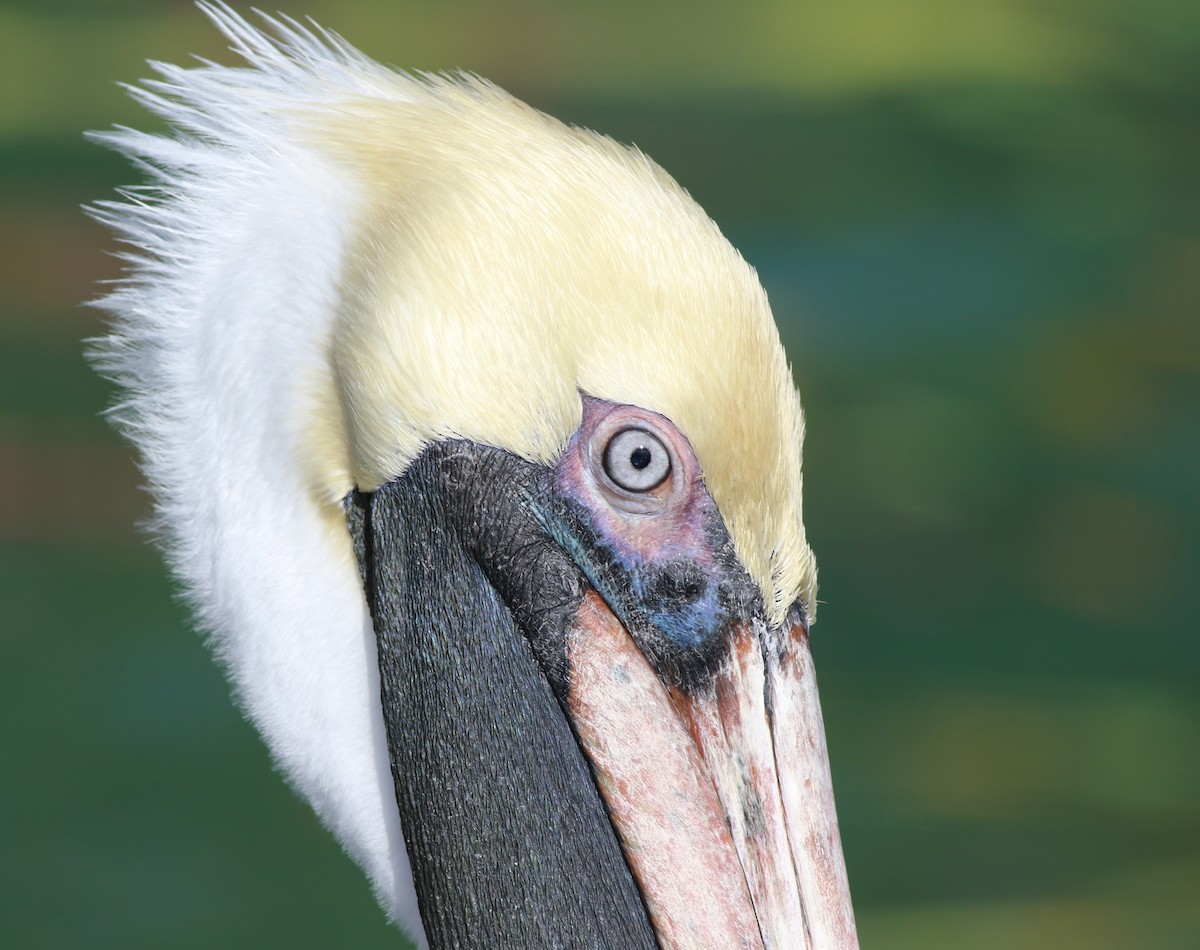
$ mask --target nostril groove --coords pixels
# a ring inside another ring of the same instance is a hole
[[[689,562],[671,562],[663,568],[655,582],[653,593],[656,598],[665,601],[692,603],[704,597],[708,586],[707,579],[697,566]]]

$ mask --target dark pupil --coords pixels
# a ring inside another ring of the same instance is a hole
[[[644,446],[636,448],[631,454],[630,459],[631,464],[636,470],[641,470],[647,467],[653,458],[650,450]]]

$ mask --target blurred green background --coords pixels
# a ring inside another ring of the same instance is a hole
[[[851,0],[834,2],[279,2],[290,14],[314,16],[381,60],[415,68],[473,68],[551,113],[640,145],[691,190],[764,277],[808,411],[807,520],[821,564],[821,606],[815,641],[845,845],[864,944],[884,948],[1200,947],[1200,303],[1200,5],[1191,0]],[[231,61],[216,33],[187,2],[31,0],[0,3],[0,716],[0,943],[9,947],[397,947],[360,874],[274,772],[132,523],[147,510],[127,449],[97,416],[112,394],[83,364],[80,339],[101,332],[98,315],[78,305],[118,271],[110,238],[77,207],[135,179],[118,159],[82,142],[81,130],[144,121],[113,83],[145,76],[144,57],[178,61],[193,53]]]

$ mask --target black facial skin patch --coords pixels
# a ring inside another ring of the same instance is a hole
[[[574,500],[554,495],[537,498],[530,504],[544,530],[568,554],[590,586],[596,590],[625,627],[664,682],[689,694],[703,690],[711,683],[728,656],[727,634],[734,625],[762,616],[761,599],[753,583],[737,561],[728,533],[718,519],[706,526],[707,543],[714,554],[712,566],[706,571],[688,561],[645,562],[629,566],[596,532],[586,507]]]

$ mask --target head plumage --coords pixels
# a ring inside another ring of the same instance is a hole
[[[370,489],[398,475],[428,441],[447,436],[469,437],[545,463],[557,456],[580,421],[580,392],[642,406],[670,417],[691,440],[743,561],[762,588],[768,611],[778,621],[799,595],[810,609],[813,571],[800,513],[801,412],[764,293],[754,273],[690,197],[645,155],[590,132],[567,127],[477,79],[424,79],[408,100],[344,101],[334,113],[310,118],[309,134],[362,183],[367,195],[350,244],[332,350],[345,441],[322,468],[345,479],[330,486],[335,497],[351,484]]]

